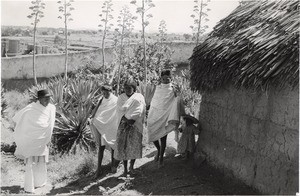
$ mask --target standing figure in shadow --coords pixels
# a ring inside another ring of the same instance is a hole
[[[168,133],[177,129],[179,125],[180,115],[184,110],[182,110],[182,104],[179,93],[179,88],[171,83],[171,70],[163,70],[161,73],[161,84],[156,87],[153,97],[151,101],[150,106],[147,122],[148,130],[148,138],[149,142],[153,142],[157,150],[157,154],[154,161],[158,161],[159,165],[157,166],[162,167],[163,165],[163,157],[165,152],[167,137]]]
[[[95,177],[96,178],[100,177],[103,173],[102,168],[102,162],[105,148],[106,149],[111,151],[111,171],[116,173],[116,162],[113,157],[115,146],[117,131],[117,112],[116,114],[117,100],[118,99],[112,92],[112,88],[109,84],[105,84],[101,86],[101,90],[103,95],[100,99],[94,114],[92,116],[90,124],[91,131],[95,139],[95,140],[99,147],[98,154],[98,165]]]
[[[115,157],[118,160],[123,161],[124,167],[124,171],[123,176],[127,177],[127,173],[134,174],[134,163],[137,158],[142,158],[142,148],[143,126],[144,121],[146,106],[144,97],[141,93],[136,93],[137,83],[131,78],[126,80],[124,84],[124,89],[125,93],[123,93],[118,97],[117,106],[117,110],[119,126],[117,131],[117,135]],[[128,163],[128,159],[130,161],[129,173],[127,167]]]

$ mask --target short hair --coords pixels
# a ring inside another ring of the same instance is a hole
[[[171,71],[168,69],[164,70],[162,70],[161,75],[161,76],[168,75],[166,76],[171,76]]]
[[[130,78],[126,80],[124,84],[124,86],[129,86],[133,87],[135,93],[137,86],[137,82],[132,78]]]

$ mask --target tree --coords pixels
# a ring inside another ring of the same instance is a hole
[[[154,2],[153,4],[152,0],[140,0],[142,1],[142,5],[140,6],[137,5],[137,1],[135,0],[134,0],[129,3],[136,5],[137,7],[136,11],[139,15],[140,14],[142,22],[141,21],[142,27],[142,33],[143,51],[143,61],[144,69],[145,85],[147,82],[147,72],[146,55],[146,45],[145,30],[149,23],[148,19],[154,16],[151,15],[153,14],[145,14],[153,7],[155,7]]]
[[[33,75],[35,87],[37,85],[36,68],[35,62],[36,44],[36,37],[37,25],[40,21],[41,18],[44,17],[44,14],[42,10],[45,9],[45,3],[40,0],[34,0],[36,1],[31,1],[32,5],[32,6],[28,8],[33,11],[32,12],[30,15],[26,16],[34,21],[31,23],[33,26]]]
[[[167,30],[166,23],[164,20],[161,20],[159,26],[159,32],[158,36],[159,38],[159,42],[162,43],[166,41],[167,39],[167,32],[166,34]]]
[[[60,1],[56,2],[60,5],[59,7],[59,11],[62,15],[57,18],[59,18],[64,20],[65,28],[64,34],[65,36],[65,74],[64,78],[67,79],[68,63],[68,22],[72,21],[73,20],[71,17],[71,11],[74,10],[74,9],[71,4],[75,0],[62,0],[64,1]]]
[[[107,33],[111,28],[113,25],[113,24],[109,22],[113,19],[113,15],[111,14],[112,10],[113,12],[112,5],[113,7],[112,0],[105,0],[102,6],[102,11],[100,12],[104,13],[99,15],[101,19],[101,23],[103,23],[104,24],[99,24],[98,27],[102,28],[98,31],[102,32],[102,62],[104,72],[106,70],[105,61],[105,41]],[[103,80],[105,76],[105,73],[101,76],[103,76]]]
[[[189,27],[192,29],[194,36],[196,40],[196,47],[199,43],[199,39],[200,35],[204,33],[208,27],[207,25],[202,26],[204,25],[202,24],[209,21],[207,12],[211,11],[210,10],[209,8],[206,8],[208,5],[208,2],[210,2],[210,0],[200,0],[200,3],[199,0],[194,0],[194,1],[195,4],[193,12],[195,13],[190,16],[193,18],[194,18],[194,27],[193,25]],[[205,11],[205,7],[206,9]]]
[[[119,47],[119,59],[118,74],[117,93],[118,94],[119,92],[120,76],[122,68],[123,61],[124,55],[124,48],[125,50],[124,43],[125,39],[130,40],[130,35],[134,28],[134,23],[137,18],[131,14],[128,7],[126,5],[120,12],[120,14],[117,21],[118,25],[119,28],[116,28],[115,31],[115,48],[118,49]]]

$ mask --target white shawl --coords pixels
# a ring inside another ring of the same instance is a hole
[[[143,131],[143,125],[145,114],[145,106],[146,108],[145,100],[143,95],[139,93],[134,93],[129,99],[125,93],[124,93],[119,96],[117,105],[118,111],[118,126],[119,124],[121,119],[124,114],[127,119],[131,119],[135,120],[134,126],[136,126],[137,127],[139,132],[142,133]]]
[[[42,106],[38,100],[36,103],[32,103],[27,106],[21,110],[13,117],[13,121],[17,123],[13,134],[17,147],[15,153],[15,155],[23,158],[27,158],[31,156],[41,156],[45,155],[47,159],[49,152],[47,145],[51,140],[51,138],[54,126],[56,109],[54,105],[49,103],[46,107]]]
[[[92,121],[92,123],[100,134],[101,134],[101,136],[107,143],[112,149],[116,149],[114,147],[116,139],[117,133],[118,124],[117,121],[118,121],[116,111],[117,102],[118,98],[114,95],[111,93],[108,99],[104,98],[103,99]]]
[[[148,131],[148,138],[149,142],[155,141],[161,138],[169,133],[174,130],[179,123],[180,117],[180,97],[175,97],[175,95],[171,83],[167,84],[162,84],[156,87],[156,89],[150,105],[150,108],[147,121]]]

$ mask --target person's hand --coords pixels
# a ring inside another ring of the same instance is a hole
[[[180,88],[177,84],[173,84],[173,89],[175,96],[178,96],[180,93]]]

